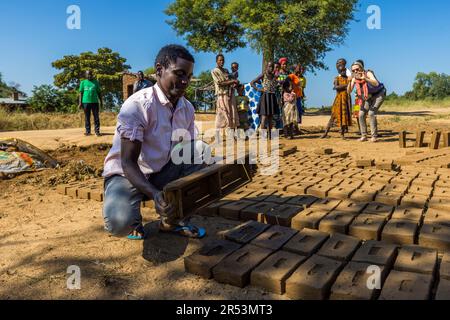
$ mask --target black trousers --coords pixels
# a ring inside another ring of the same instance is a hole
[[[99,108],[99,104],[97,103],[84,103],[83,106],[84,111],[85,115],[85,125],[86,133],[91,133],[91,125],[90,121],[91,117],[91,111],[94,117],[95,133],[100,133],[100,127]]]

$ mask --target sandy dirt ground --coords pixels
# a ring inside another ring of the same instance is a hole
[[[101,173],[104,158],[108,152],[114,128],[103,128],[104,137],[84,137],[82,129],[75,129],[0,133],[0,136],[20,138],[48,151],[62,163],[61,168],[23,175],[10,180],[0,181],[0,299],[232,299],[287,299],[251,286],[241,289],[200,278],[184,272],[183,257],[191,254],[205,242],[239,223],[219,218],[195,217],[192,221],[207,229],[208,237],[202,240],[190,240],[174,235],[157,233],[157,214],[148,208],[142,210],[145,225],[151,236],[143,242],[110,237],[103,229],[102,206],[99,202],[75,199],[58,194],[55,189],[57,184],[71,180],[98,177]],[[381,141],[377,143],[362,143],[357,141],[356,126],[352,130],[348,140],[342,141],[335,130],[329,139],[321,140],[319,129],[327,123],[329,117],[325,115],[309,115],[304,118],[305,134],[294,140],[282,139],[282,143],[298,145],[299,152],[327,145],[337,151],[348,151],[354,156],[364,155],[376,158],[396,159],[406,153],[398,147],[398,130],[414,131],[419,127],[430,129],[434,128],[449,129],[450,123],[446,119],[421,122],[425,112],[418,110],[416,114],[398,112],[380,116]],[[67,290],[68,266],[78,266],[81,271],[81,290]],[[203,130],[212,126],[211,119],[203,119],[197,123]],[[391,121],[395,117],[400,117],[400,121]]]

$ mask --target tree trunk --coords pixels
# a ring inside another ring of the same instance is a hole
[[[273,44],[269,44],[265,46],[263,52],[262,71],[264,73],[265,68],[268,62],[272,61],[273,63],[274,59],[274,48]]]

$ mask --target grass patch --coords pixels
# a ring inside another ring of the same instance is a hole
[[[385,101],[381,108],[381,111],[394,111],[413,110],[434,109],[449,108],[450,112],[450,97],[442,100],[424,100],[416,101],[400,99],[390,100]]]

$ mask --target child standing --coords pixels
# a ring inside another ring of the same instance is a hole
[[[297,97],[296,100],[296,104],[298,112],[298,130],[300,134],[300,126],[302,123],[302,116],[304,112],[303,103],[305,96],[304,92],[306,87],[306,79],[303,74],[304,74],[304,68],[299,64],[294,68],[294,73],[289,75],[290,80],[291,80]]]
[[[268,122],[269,129],[268,134],[269,139],[271,139],[271,132],[273,125],[273,116],[280,113],[279,106],[277,100],[276,94],[278,85],[278,82],[274,72],[274,62],[268,62],[264,73],[259,76],[250,83],[253,88],[258,91],[262,93],[256,112],[259,114],[261,121],[261,130],[266,130],[266,122]],[[256,87],[255,83],[262,82],[262,89]]]
[[[293,89],[292,83],[288,78],[283,84],[283,99],[284,101],[283,112],[284,134],[287,139],[289,133],[289,139],[294,139],[294,123],[298,123],[298,113],[296,105],[296,95]]]

